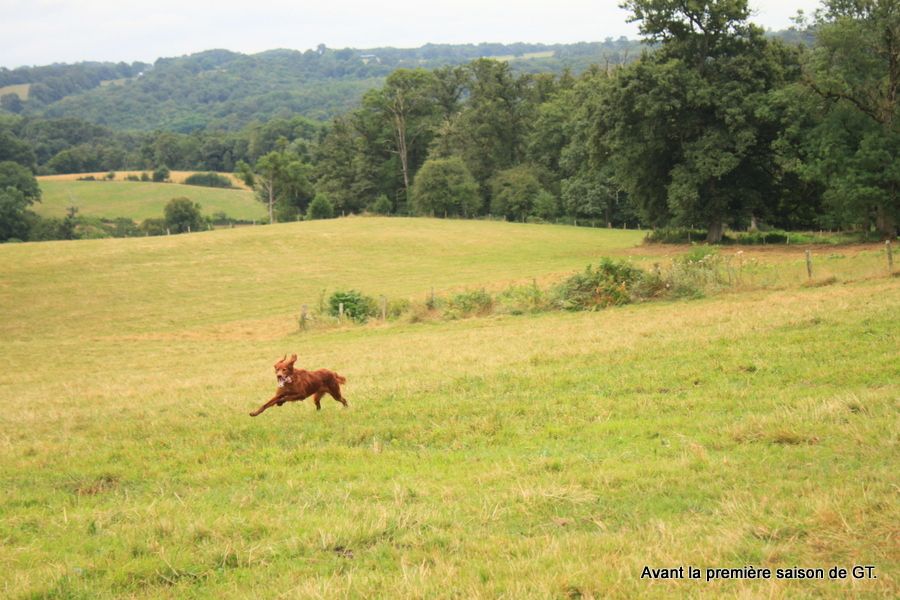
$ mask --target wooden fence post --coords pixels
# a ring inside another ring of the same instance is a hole
[[[308,306],[304,303],[301,308],[300,325],[301,330],[305,331],[307,327],[308,315]]]
[[[886,248],[886,253],[887,257],[888,267],[889,276],[893,276],[893,262],[892,247],[891,240],[886,240],[885,244]]]
[[[166,230],[166,234],[168,235],[171,235],[170,229],[167,226]]]
[[[808,248],[805,252],[806,258],[806,263],[808,275],[808,280],[812,280],[813,276],[811,252]]]
[[[342,303],[339,303],[339,321],[343,322],[344,314],[344,303],[340,302]]]
[[[386,296],[382,295],[381,298],[381,319],[384,323],[386,321],[387,307],[387,301]]]

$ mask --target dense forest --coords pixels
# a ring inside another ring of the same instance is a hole
[[[309,51],[275,50],[249,55],[222,50],[212,50],[178,58],[162,58],[151,64],[88,63],[8,70],[0,68],[0,87],[30,83],[27,101],[11,91],[1,95],[0,104],[7,112],[52,118],[72,117],[121,130],[163,130],[185,133],[199,130],[236,131],[253,122],[298,115],[323,120],[345,112],[357,104],[365,91],[381,85],[385,77],[397,68],[433,68],[463,64],[482,57],[495,57],[510,62],[515,72],[581,72],[596,63],[622,64],[639,57],[642,44],[624,38],[605,42],[562,45],[527,44],[429,45],[414,49],[381,48],[367,49],[333,49],[322,46]]]
[[[168,68],[214,74],[210,80],[253,81],[248,61],[281,56],[287,69],[325,59],[337,70],[356,64],[354,76],[383,77],[382,83],[366,91],[354,106],[324,123],[280,107],[271,118],[220,127],[210,124],[185,131],[125,131],[72,118],[52,119],[25,114],[0,118],[0,161],[11,161],[35,172],[77,172],[156,167],[237,172],[269,206],[271,220],[318,214],[376,213],[471,217],[490,215],[515,220],[586,220],[614,226],[639,223],[647,227],[701,229],[711,243],[721,241],[727,228],[852,229],[894,236],[900,211],[900,129],[895,118],[900,87],[900,7],[895,0],[856,2],[827,0],[812,20],[783,36],[768,36],[750,21],[746,1],[627,0],[626,4],[641,29],[643,49],[624,41],[585,46],[580,57],[619,48],[584,69],[561,69],[563,54],[511,61],[478,57],[460,66],[450,56],[485,55],[487,48],[427,46],[415,51],[376,50],[363,61],[353,50],[341,61],[341,51],[277,52],[248,57],[217,51],[157,64],[136,83],[95,93],[121,93],[153,80],[177,86],[178,76],[157,77]],[[561,61],[535,72],[521,66],[535,60]],[[522,56],[551,46],[522,46],[514,49]],[[88,100],[87,94],[70,98],[71,107]],[[170,89],[162,86],[158,103],[165,104]],[[65,105],[66,99],[47,108],[48,114]]]

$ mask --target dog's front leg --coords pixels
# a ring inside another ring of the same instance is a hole
[[[277,404],[281,404],[283,403],[281,395],[276,395],[271,399],[255,411],[248,414],[252,417],[257,416],[267,409]]]

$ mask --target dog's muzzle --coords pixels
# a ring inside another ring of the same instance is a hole
[[[278,387],[281,388],[287,383],[292,383],[292,379],[290,376],[286,377],[277,376],[278,383]]]

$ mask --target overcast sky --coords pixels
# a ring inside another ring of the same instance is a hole
[[[416,47],[429,42],[439,43],[518,42],[567,43],[581,41],[601,41],[607,37],[637,37],[636,25],[626,23],[627,13],[618,8],[619,0],[520,0],[490,3],[484,0],[451,0],[437,3],[426,0],[260,0],[237,2],[226,0],[152,0],[138,3],[125,0],[0,0],[0,66],[10,67],[89,60],[153,62],[156,58],[182,55],[218,47],[248,53],[277,48],[306,50],[322,43],[333,48],[349,47],[366,48],[381,46]],[[819,0],[750,0],[756,23],[773,30],[789,27],[791,18],[800,8],[809,13],[819,5]]]

